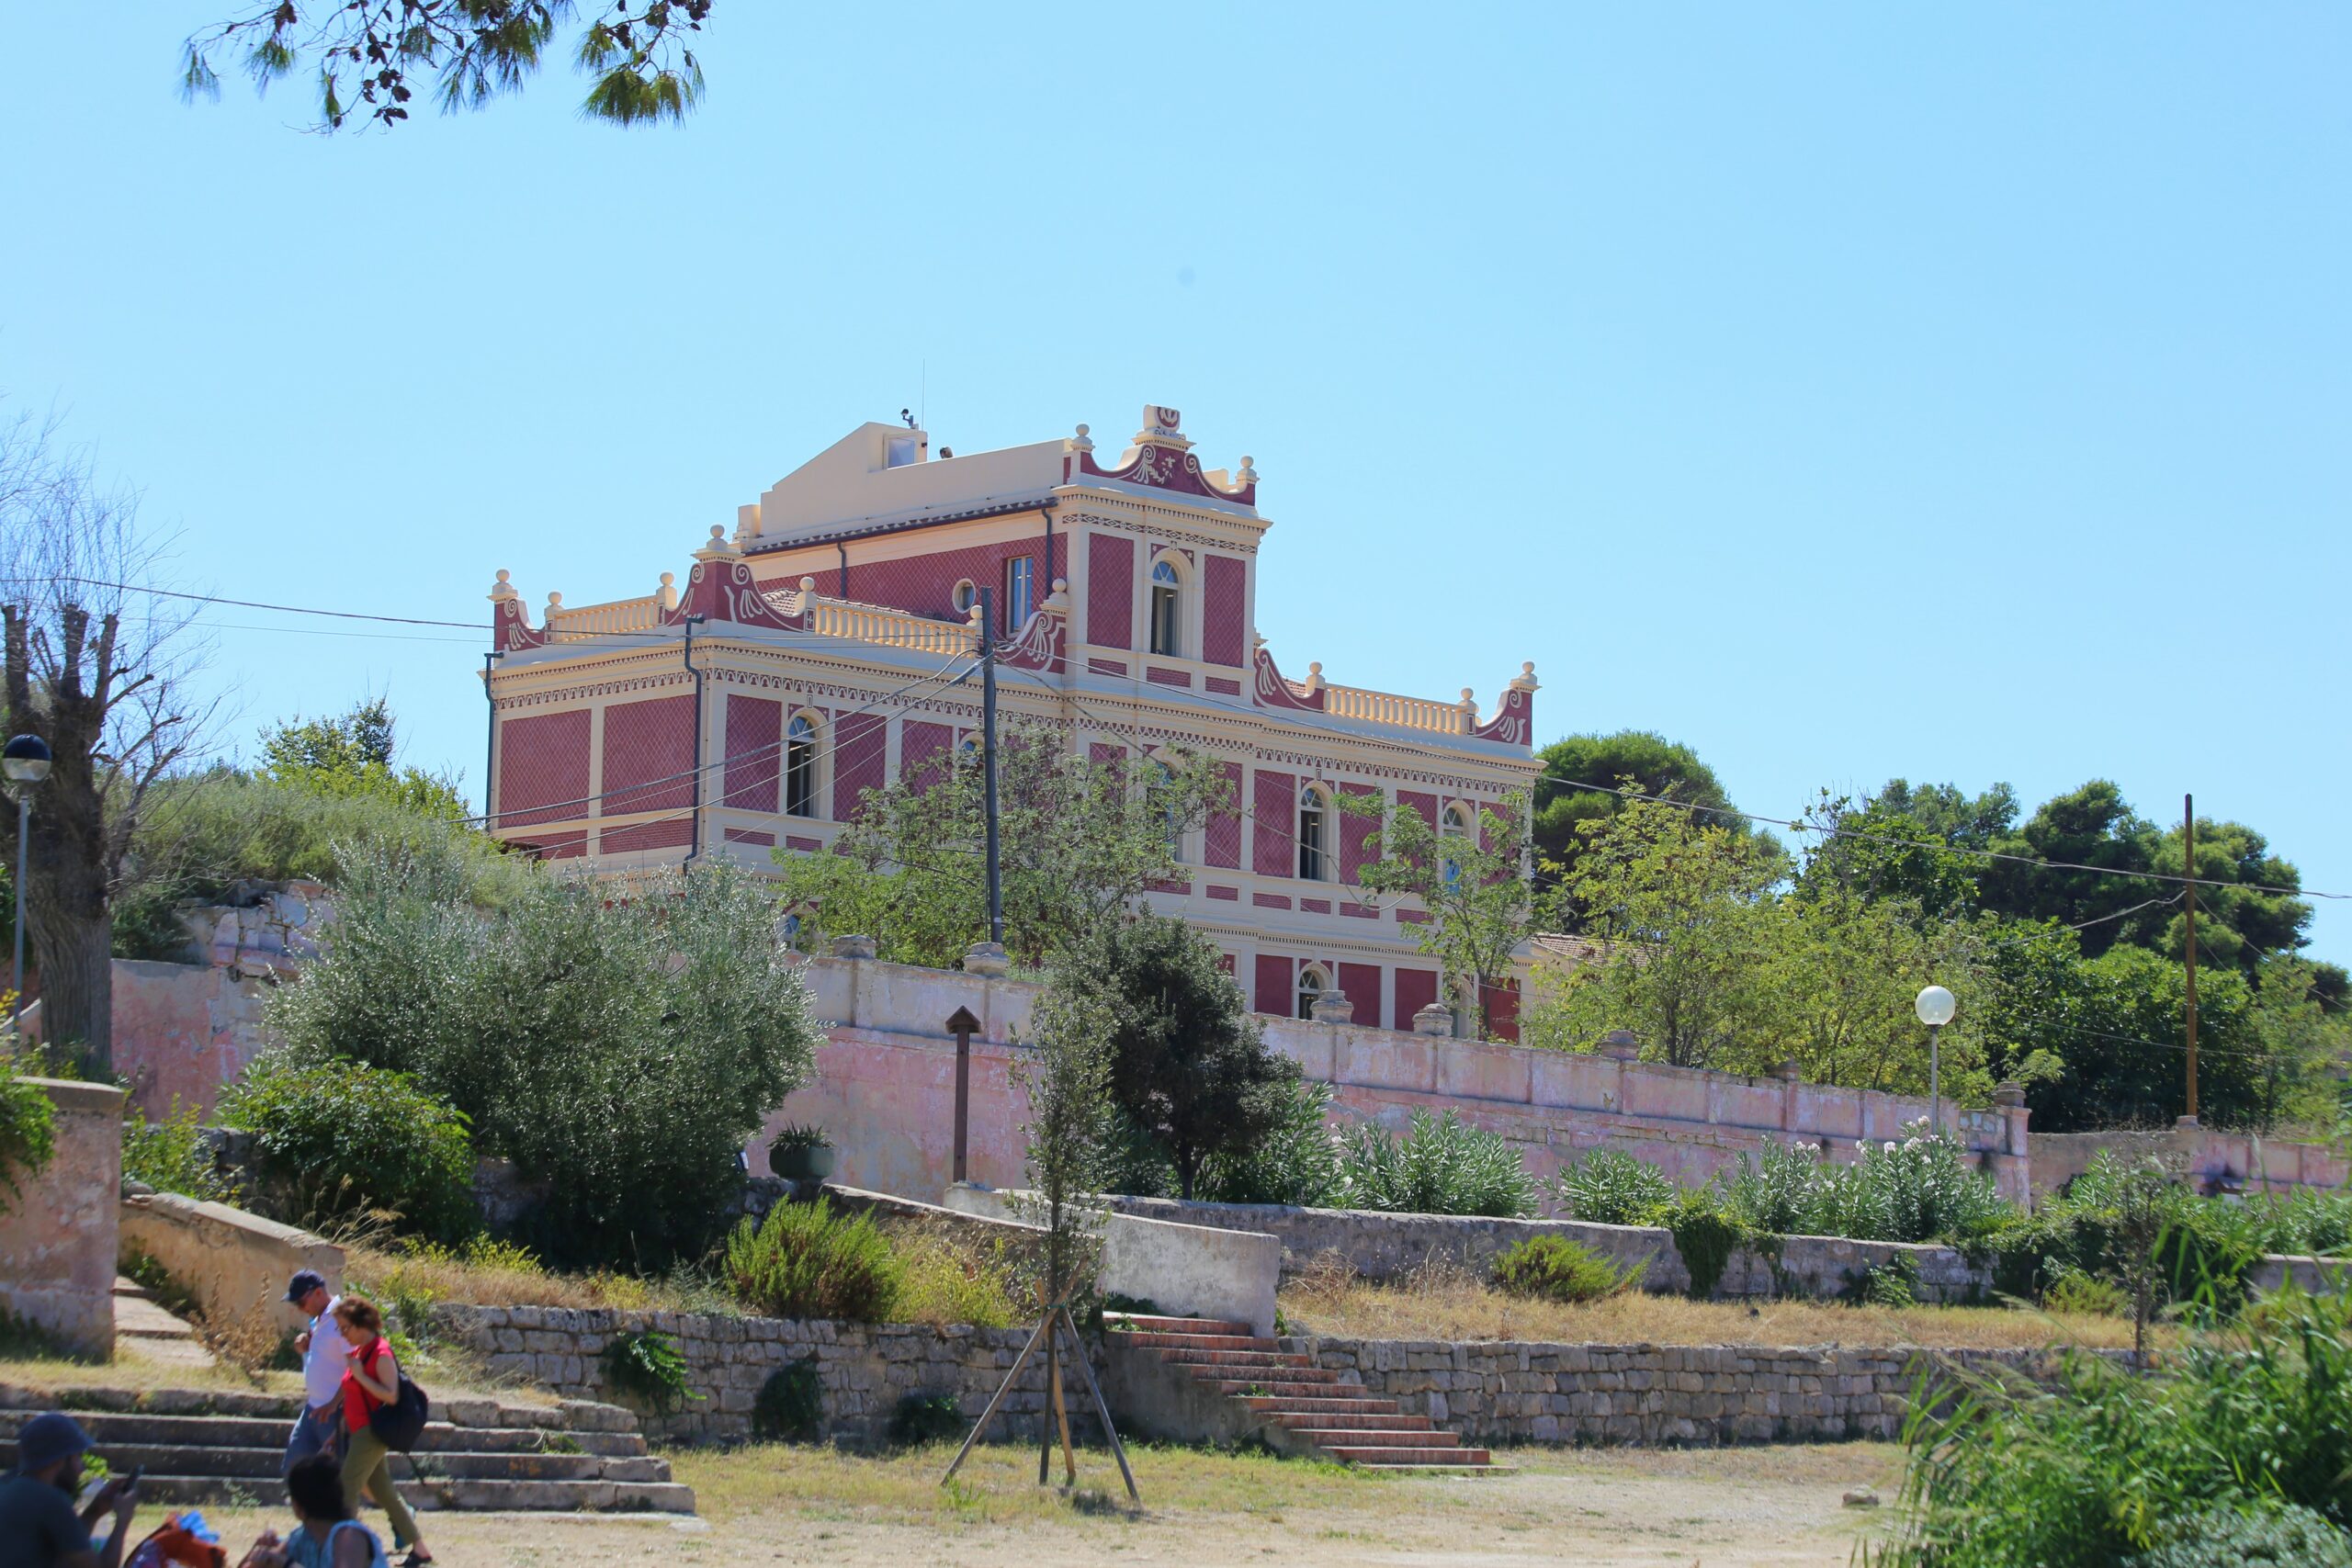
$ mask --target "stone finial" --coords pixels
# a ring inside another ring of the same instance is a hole
[[[871,959],[876,956],[877,947],[876,939],[870,935],[857,934],[835,935],[831,943],[831,954],[836,957],[854,959]]]
[[[1066,450],[1074,453],[1090,453],[1094,450],[1095,444],[1090,439],[1090,425],[1080,422],[1075,427],[1075,434],[1065,441]]]
[[[549,591],[543,615],[543,622],[550,623],[562,610],[562,593],[558,591]]]
[[[1523,661],[1521,674],[1513,678],[1510,683],[1510,689],[1532,692],[1537,690],[1540,684],[1535,677],[1533,661]]]
[[[1465,687],[1461,690],[1460,704],[1463,708],[1475,715],[1477,708],[1477,702],[1473,688]]]
[[[815,594],[817,587],[815,577],[804,575],[798,581],[797,588],[804,596]]]
[[[2024,1107],[2026,1101],[2026,1089],[2023,1084],[2016,1080],[2003,1080],[1994,1088],[1993,1100],[1996,1107],[2010,1109]]]
[[[1240,460],[1240,465],[1234,477],[1236,486],[1249,486],[1259,482],[1260,475],[1254,468],[1254,459],[1246,454]]]
[[[1352,1003],[1343,991],[1329,990],[1319,993],[1310,1006],[1310,1015],[1313,1021],[1341,1024],[1352,1022]]]
[[[500,602],[518,598],[519,594],[511,582],[509,570],[502,569],[497,570],[495,581],[488,595],[492,602]]]
[[[971,945],[963,956],[963,966],[966,973],[988,978],[1002,978],[1009,975],[1011,964],[1010,959],[1001,944],[991,942],[982,942]]]
[[[1784,1059],[1775,1066],[1772,1076],[1786,1083],[1794,1083],[1800,1081],[1801,1076],[1800,1065],[1794,1057]]]
[[[729,540],[723,525],[712,525],[709,530],[709,536],[706,544],[693,552],[694,558],[700,561],[731,558],[740,553]]]
[[[1067,617],[1072,607],[1067,579],[1058,577],[1052,580],[1051,592],[1041,607],[1049,613]]]
[[[1306,689],[1310,694],[1319,690],[1325,685],[1322,671],[1323,667],[1319,661],[1310,661],[1307,675],[1304,683]]]
[[[983,606],[977,594],[967,610],[966,617],[967,623],[976,635],[980,634],[983,630]]]
[[[1609,1032],[1603,1037],[1599,1049],[1601,1055],[1622,1062],[1632,1062],[1639,1056],[1640,1045],[1637,1037],[1629,1030],[1620,1028]]]
[[[1412,1020],[1412,1032],[1418,1035],[1440,1037],[1450,1037],[1453,1032],[1453,1019],[1452,1011],[1441,1002],[1434,1001],[1416,1010]]]
[[[674,610],[679,600],[675,587],[675,574],[670,570],[660,573],[659,585],[655,597],[658,605],[664,612]]]

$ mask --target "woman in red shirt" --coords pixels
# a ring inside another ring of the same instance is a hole
[[[423,1542],[414,1518],[394,1486],[388,1466],[389,1449],[371,1428],[370,1419],[375,1410],[398,1399],[399,1368],[382,1332],[381,1312],[364,1297],[346,1293],[335,1306],[334,1314],[348,1346],[347,1367],[342,1381],[342,1412],[347,1447],[340,1475],[346,1507],[355,1517],[363,1490],[384,1508],[393,1529],[394,1550],[410,1547],[401,1568],[417,1568],[435,1560]]]

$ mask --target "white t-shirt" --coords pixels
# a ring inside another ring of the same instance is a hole
[[[333,1404],[338,1400],[342,1380],[347,1366],[348,1346],[333,1314],[341,1298],[333,1297],[325,1309],[311,1325],[311,1342],[302,1360],[307,1404],[313,1409]]]

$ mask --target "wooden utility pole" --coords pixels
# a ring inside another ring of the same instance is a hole
[[[980,615],[980,660],[983,681],[983,728],[982,755],[984,773],[985,839],[989,941],[1001,946],[1003,941],[997,737],[997,690],[995,673],[995,623],[992,588],[982,586],[977,591]]]
[[[2194,1125],[2199,1116],[2198,1050],[2198,1006],[2196,984],[2196,840],[2192,795],[2184,795],[2185,874],[2188,879],[2184,886],[2186,925],[2185,962],[2186,965],[2187,1122]]]

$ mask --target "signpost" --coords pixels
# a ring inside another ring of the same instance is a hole
[[[956,1076],[952,1181],[961,1184],[967,1180],[967,1146],[969,1055],[971,1034],[981,1027],[979,1021],[967,1008],[959,1007],[944,1024],[956,1040]]]

